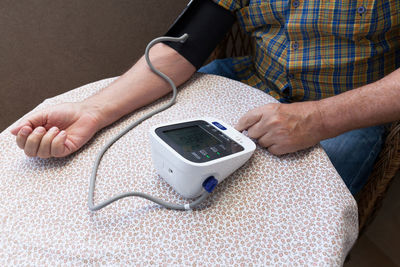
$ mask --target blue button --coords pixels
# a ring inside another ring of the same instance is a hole
[[[298,0],[294,0],[292,3],[293,7],[295,8],[299,7],[300,3],[300,1]]]
[[[294,42],[292,45],[293,50],[297,50],[299,47],[299,43],[298,42]]]
[[[364,6],[360,6],[359,8],[358,6],[357,12],[361,15],[365,13],[366,9]]]
[[[224,130],[228,129],[219,123],[215,121],[211,123],[213,124],[217,127],[222,130]]]

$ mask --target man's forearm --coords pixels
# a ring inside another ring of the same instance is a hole
[[[324,125],[323,130],[326,138],[333,137],[345,132],[355,129],[377,125],[394,121],[400,119],[400,68],[392,73],[380,80],[371,84],[343,93],[339,95],[318,101],[318,106],[321,113],[321,117]]]
[[[127,114],[135,110],[156,100],[171,91],[170,85],[156,74],[152,72],[143,56],[133,67],[106,88],[94,95],[83,101],[84,104],[95,108],[99,113],[99,128],[103,128]],[[170,77],[177,86],[187,81],[196,70],[194,66],[174,50],[168,46],[161,43],[154,46],[150,51],[150,59],[156,68]]]

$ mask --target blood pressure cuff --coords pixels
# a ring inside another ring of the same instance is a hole
[[[174,49],[198,69],[201,67],[221,40],[230,29],[235,19],[234,15],[229,11],[210,0],[192,0],[189,4],[172,25],[166,34],[166,36],[179,37],[186,33],[190,36],[188,38],[184,43],[174,42],[163,42],[167,45]]]

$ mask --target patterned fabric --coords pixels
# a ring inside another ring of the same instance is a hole
[[[88,181],[93,163],[98,152],[110,139],[140,117],[168,103],[171,96],[169,95],[156,102],[128,115],[98,132],[87,145],[69,157],[44,159],[27,157],[15,144],[15,137],[6,129],[0,136],[0,266],[201,266],[342,266],[347,254],[357,239],[358,233],[357,204],[321,147],[317,145],[309,149],[276,158],[266,150],[258,147],[249,162],[222,182],[204,203],[203,208],[191,211],[170,211],[141,198],[124,199],[95,213],[89,211],[87,205]],[[242,83],[212,75],[197,75],[180,87],[176,103],[170,108],[143,122],[116,142],[103,157],[97,176],[95,195],[95,204],[120,192],[135,191],[148,193],[166,201],[184,204],[193,201],[182,198],[156,173],[151,160],[149,129],[154,125],[195,117],[212,116],[232,125],[247,111],[258,106],[276,102],[273,98]],[[47,100],[35,110],[45,109],[56,103],[81,101],[112,83],[116,79],[106,79],[79,88]]]
[[[255,49],[253,55],[235,59],[235,68],[241,81],[265,91],[280,101],[288,102],[320,99],[338,94],[378,80],[396,69],[400,67],[400,0],[344,0],[340,1],[324,0],[272,0],[268,1],[256,0],[213,0],[225,8],[235,12],[240,26],[254,38]]]

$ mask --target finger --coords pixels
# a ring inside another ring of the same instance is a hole
[[[269,147],[268,146],[268,151],[272,154],[278,156],[289,153],[290,152],[285,151],[278,145],[277,145],[274,144]]]
[[[26,141],[28,137],[32,132],[33,131],[31,127],[27,126],[21,128],[16,137],[16,142],[19,148],[24,149]]]
[[[59,133],[59,129],[56,127],[52,127],[42,138],[37,152],[37,156],[41,158],[47,158],[51,157],[51,144],[56,135]]]
[[[247,113],[239,119],[239,122],[235,125],[235,129],[241,132],[242,131],[248,129],[248,128],[256,123],[261,120],[262,116],[262,113],[260,112],[256,109],[257,110],[252,110]]]
[[[42,138],[46,132],[45,128],[40,126],[40,127],[35,128],[32,133],[32,134],[29,135],[25,144],[24,151],[27,156],[31,157],[35,157],[37,154],[38,149]]]
[[[16,136],[20,133],[21,129],[25,126],[29,126],[24,124],[19,123],[19,125],[18,123],[15,127],[14,125],[10,130],[10,133]]]
[[[61,131],[53,140],[51,144],[51,156],[56,157],[62,157],[66,155],[66,148],[65,144],[67,137],[67,135],[65,131]]]
[[[248,135],[249,137],[254,139],[258,139],[267,134],[267,130],[268,130],[265,123],[261,123],[261,121],[258,122],[251,126],[247,129]]]
[[[267,134],[263,135],[261,138],[260,137],[257,141],[259,145],[263,147],[268,148],[274,145],[275,142],[274,141],[269,134]]]
[[[40,126],[44,126],[46,120],[43,112],[39,111],[27,116],[27,117],[22,119],[20,123],[10,129],[11,134],[16,135],[18,134],[22,127],[27,126],[31,127],[32,129],[36,128]]]

